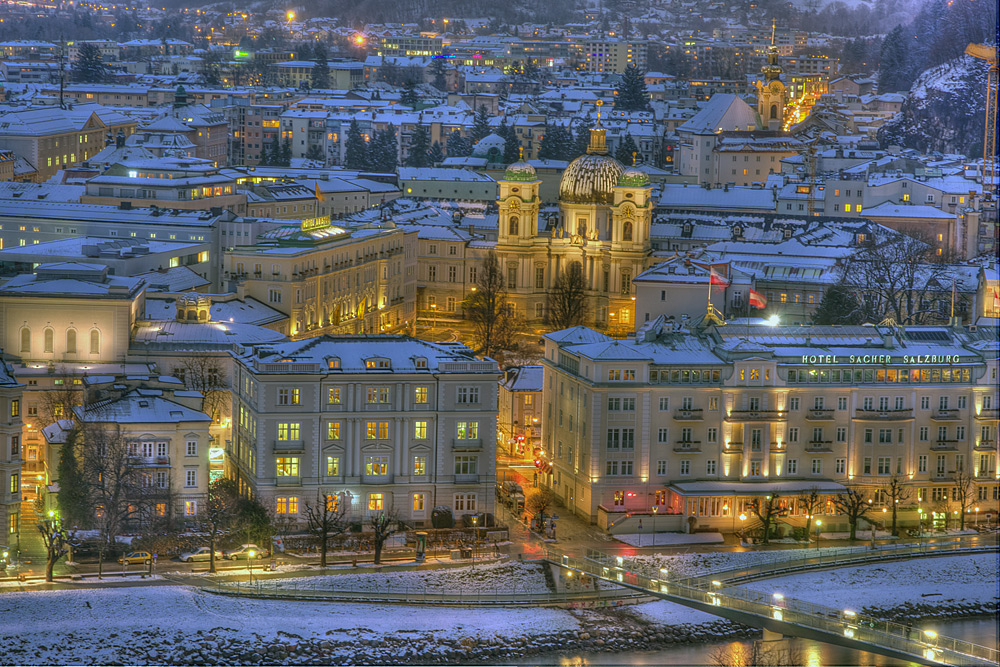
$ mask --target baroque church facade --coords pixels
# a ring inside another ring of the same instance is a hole
[[[509,300],[529,324],[542,324],[545,320],[548,295],[560,275],[578,263],[585,283],[585,325],[611,331],[630,331],[634,329],[635,305],[633,278],[653,264],[650,228],[655,203],[648,175],[638,169],[628,168],[609,154],[606,143],[606,131],[599,123],[591,131],[587,152],[570,163],[561,177],[558,201],[558,215],[545,219],[541,218],[539,190],[541,183],[530,163],[520,162],[510,165],[498,185],[499,231],[495,249],[502,268]]]

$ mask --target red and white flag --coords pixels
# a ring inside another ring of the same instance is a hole
[[[715,266],[711,266],[710,269],[710,284],[724,289],[729,286],[730,282],[725,276],[724,274],[717,270]]]
[[[749,291],[749,306],[759,309],[763,309],[766,308],[767,300],[762,294],[752,289]]]

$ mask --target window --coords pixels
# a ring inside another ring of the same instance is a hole
[[[382,511],[384,508],[384,493],[370,493],[368,497],[368,511]]]
[[[866,428],[864,431],[864,443],[869,444],[873,443],[873,434],[874,432],[872,428]]]
[[[707,430],[707,442],[712,443],[718,443],[718,429],[715,427],[709,427]]]
[[[750,469],[749,476],[760,476],[761,472],[761,461],[750,461]]]
[[[340,476],[339,463],[339,457],[331,456],[326,457],[326,475],[330,477],[336,477]]]
[[[427,421],[416,421],[414,424],[414,439],[427,439]]]
[[[709,397],[708,408],[709,411],[717,411],[719,408],[719,397]]]
[[[930,410],[930,396],[922,396],[920,399],[920,408],[923,410]]]
[[[197,471],[195,470],[189,469],[185,471],[185,487],[197,487]]]
[[[666,428],[659,428],[658,433],[657,442],[662,444],[669,442],[669,430]]]
[[[10,403],[10,411],[11,417],[18,417],[20,414],[20,399],[13,399]]]
[[[390,391],[389,387],[383,386],[373,386],[366,389],[366,402],[370,404],[380,403],[385,404],[389,403]]]
[[[476,475],[478,467],[478,456],[455,456],[454,466],[455,464],[455,475]]]
[[[797,443],[799,440],[799,427],[793,427],[788,429],[788,441],[791,443]]]
[[[873,410],[874,402],[872,397],[864,397],[862,403],[863,407],[862,410],[869,411]]]
[[[341,404],[341,387],[332,387],[328,389],[328,404]]]
[[[277,424],[278,441],[298,441],[300,438],[300,423],[282,423]]]
[[[413,470],[412,474],[415,476],[421,476],[426,475],[426,456],[421,455],[413,457]]]
[[[799,410],[800,406],[800,397],[791,397],[789,400],[789,411],[795,411]]]
[[[939,396],[939,410],[947,410],[949,405],[949,396]]]
[[[414,493],[412,496],[412,506],[413,512],[418,513],[424,512],[425,508],[425,493]]]
[[[191,457],[197,456],[198,448],[198,440],[187,440],[186,443],[186,456]]]
[[[879,443],[883,444],[892,442],[892,429],[879,429]]]
[[[19,473],[12,473],[10,477],[10,493],[15,494],[19,493],[20,489],[20,478]]]
[[[925,426],[921,426],[919,430],[919,437],[920,441],[924,442],[928,440],[929,436],[929,428]]]
[[[365,474],[378,476],[387,475],[388,469],[389,455],[370,455],[365,457]]]
[[[198,512],[197,507],[197,501],[185,501],[185,516],[190,517],[196,516]]]
[[[787,474],[792,475],[797,474],[797,459],[788,459],[786,462],[786,470]]]
[[[846,410],[848,405],[848,401],[847,397],[838,397],[838,403],[837,410]]]
[[[668,469],[666,460],[657,460],[657,476],[663,476],[667,475],[667,471]]]
[[[865,457],[863,460],[863,471],[862,469],[863,474],[870,475],[872,467],[872,461],[871,457]]]
[[[716,475],[717,466],[717,462],[714,460],[707,460],[706,463],[706,475]]]
[[[957,409],[966,409],[967,405],[967,396],[962,395],[957,398]]]
[[[458,421],[456,428],[456,439],[469,439],[471,440],[478,439],[478,422],[472,422]]]
[[[339,440],[341,436],[341,425],[339,421],[328,422],[328,429],[327,438],[331,440]]]
[[[927,467],[928,459],[927,455],[918,455],[918,472],[924,473],[927,472]]]
[[[845,474],[846,468],[846,458],[837,458],[835,461],[835,470],[836,474]]]
[[[680,461],[680,475],[686,476],[690,474],[690,460],[685,459]]]
[[[454,507],[455,511],[471,512],[475,512],[477,507],[477,495],[473,493],[468,493],[464,494],[455,494],[454,499]]]
[[[842,443],[846,442],[847,438],[847,427],[837,427],[836,433],[837,435],[837,442]]]
[[[300,390],[296,388],[282,388],[278,390],[278,405],[298,405],[300,402]]]
[[[299,477],[299,457],[278,457],[276,460],[276,476],[281,477]]]
[[[77,351],[77,333],[75,329],[68,329],[66,333],[66,352],[74,355]]]
[[[623,491],[615,491],[613,495],[613,506],[625,506],[625,495]]]
[[[817,475],[822,474],[822,460],[817,458],[813,458],[811,464],[812,462],[811,468],[812,474]]]
[[[659,400],[659,411],[665,411],[669,410],[669,397],[660,397]]]
[[[466,404],[479,403],[479,387],[459,387],[457,393],[456,402],[460,404]]]
[[[947,456],[943,454],[938,454],[936,461],[936,471],[939,476],[945,473],[946,469]]]

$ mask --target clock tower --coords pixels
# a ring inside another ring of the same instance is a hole
[[[781,130],[783,126],[785,109],[787,102],[787,93],[785,85],[780,79],[783,70],[778,63],[778,50],[775,44],[775,25],[772,21],[772,39],[767,51],[768,63],[761,68],[762,79],[756,82],[758,104],[757,108],[761,123],[761,129],[774,130]]]

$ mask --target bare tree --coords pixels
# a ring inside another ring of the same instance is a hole
[[[849,521],[850,531],[849,540],[855,540],[858,522],[870,508],[872,503],[866,496],[864,492],[856,488],[847,488],[845,492],[834,497],[834,503],[839,513],[846,515]]]
[[[779,518],[787,514],[789,510],[779,502],[780,497],[777,493],[772,495],[767,495],[763,502],[758,498],[753,499],[749,504],[749,508],[762,524],[763,528],[763,544],[769,544],[770,530],[772,524]]]
[[[39,416],[42,421],[42,425],[46,426],[60,420],[73,418],[73,408],[82,405],[84,396],[83,391],[75,387],[69,377],[65,377],[62,384],[40,392],[40,405]]]
[[[529,490],[525,499],[525,510],[534,515],[544,514],[555,502],[556,496],[550,489],[541,487]]]
[[[882,490],[884,498],[888,501],[891,506],[892,515],[891,534],[898,537],[897,515],[898,505],[909,498],[911,494],[910,490],[903,484],[903,480],[898,476],[894,474],[887,483],[883,485]]]
[[[582,324],[585,317],[585,296],[586,284],[580,262],[572,262],[563,272],[558,275],[547,298],[547,321],[555,330],[559,330]]]
[[[216,550],[219,537],[223,534],[234,519],[234,511],[239,498],[239,489],[235,480],[224,478],[220,478],[210,483],[206,500],[204,517],[209,538],[210,554],[210,573],[216,573]]]
[[[966,511],[974,503],[975,489],[975,478],[966,466],[956,471],[954,478],[955,484],[955,492],[954,499],[958,503],[959,521],[959,529],[964,531],[965,517]]]
[[[405,525],[401,520],[397,512],[393,508],[386,511],[381,511],[374,513],[369,517],[368,522],[373,531],[374,555],[374,564],[379,565],[381,561],[382,550],[385,543],[392,535],[405,529]]]
[[[60,518],[53,516],[44,517],[38,522],[37,527],[42,538],[46,551],[46,582],[53,582],[54,567],[58,560],[69,552],[68,546],[70,538],[63,526]]]
[[[318,539],[320,551],[320,568],[327,568],[327,556],[330,538],[343,534],[349,526],[346,516],[346,503],[342,503],[340,498],[335,495],[318,495],[315,505],[305,503],[305,511],[307,522],[307,531]]]
[[[187,388],[200,392],[204,398],[202,406],[202,411],[209,415],[215,425],[220,424],[230,413],[232,400],[229,383],[226,378],[226,372],[220,358],[203,355],[192,355],[185,358],[181,364],[174,369],[175,376],[182,380]]]
[[[898,324],[925,324],[947,319],[947,313],[942,317],[942,298],[951,299],[949,267],[933,251],[932,244],[922,239],[919,231],[909,235],[886,232],[876,232],[871,240],[865,243],[845,267],[842,281],[843,285],[854,292],[865,320],[869,322],[879,322],[889,316]]]
[[[487,356],[495,356],[499,351],[513,347],[519,319],[512,305],[508,302],[502,268],[495,251],[490,250],[478,272],[476,289],[467,300],[465,304],[465,312],[473,327],[474,334],[480,352]]]
[[[105,554],[109,548],[113,548],[117,536],[127,522],[139,519],[148,508],[145,502],[152,491],[154,482],[149,471],[140,470],[140,462],[132,445],[127,440],[117,424],[112,426],[92,423],[85,425],[82,430],[80,460],[83,478],[89,486],[89,496],[93,504],[94,522],[101,535],[98,546],[99,576],[103,575],[103,563]]]
[[[806,541],[808,544],[813,519],[817,510],[821,505],[819,493],[817,488],[813,487],[804,495],[799,497],[799,502],[805,511],[806,515],[806,521],[805,532]]]

